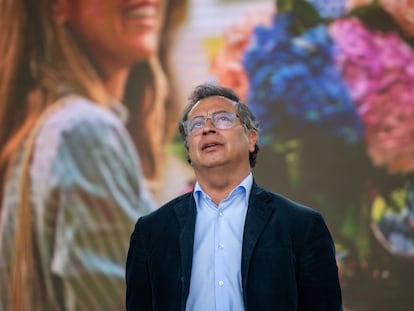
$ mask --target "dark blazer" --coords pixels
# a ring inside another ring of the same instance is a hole
[[[302,206],[279,195],[265,190],[253,183],[246,217],[243,240],[241,267],[243,294],[245,310],[260,311],[265,310],[298,311],[335,311],[342,310],[341,293],[335,256],[334,244],[325,222],[319,213],[307,207]],[[139,219],[132,234],[126,268],[127,293],[126,298],[127,310],[185,310],[191,277],[196,211],[195,201],[192,193],[188,193],[169,202],[154,212]]]

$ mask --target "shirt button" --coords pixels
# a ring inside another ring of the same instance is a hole
[[[218,244],[218,248],[220,249],[224,249],[224,245],[222,244]]]
[[[224,216],[223,212],[219,212],[219,216],[222,217]]]
[[[224,284],[224,281],[220,280],[218,283],[221,288]]]

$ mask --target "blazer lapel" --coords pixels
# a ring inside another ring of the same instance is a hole
[[[174,209],[178,219],[180,227],[180,234],[179,238],[181,259],[181,269],[182,273],[181,277],[182,291],[182,306],[184,307],[188,296],[191,274],[193,254],[193,249],[195,226],[196,212],[196,208],[194,199],[192,194],[190,194],[187,199],[182,200],[178,204],[174,206]]]
[[[256,183],[253,183],[245,222],[243,240],[242,252],[241,269],[243,289],[246,289],[247,276],[250,260],[255,246],[258,239],[274,210],[274,209],[267,205],[267,203],[271,197],[262,188],[258,187]],[[246,296],[245,290],[243,290],[243,295]]]

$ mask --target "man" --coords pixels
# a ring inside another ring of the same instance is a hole
[[[295,311],[299,310],[332,311],[342,310],[341,295],[333,241],[322,216],[317,212],[259,187],[253,179],[251,170],[255,165],[258,148],[258,123],[247,106],[239,102],[239,98],[229,89],[211,85],[201,85],[195,89],[185,110],[179,128],[187,153],[189,162],[193,167],[197,181],[193,192],[185,194],[169,202],[151,214],[139,219],[131,238],[126,269],[127,294],[126,298],[127,310],[227,310],[272,310]]]

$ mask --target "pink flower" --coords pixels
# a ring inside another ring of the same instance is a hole
[[[348,86],[352,98],[364,125],[368,153],[375,165],[387,167],[391,173],[405,173],[414,171],[414,51],[395,32],[383,33],[366,29],[362,23],[356,18],[348,19],[340,19],[332,23],[330,30],[338,49],[336,60],[337,65]]]
[[[396,83],[388,88],[385,94],[377,93],[372,94],[363,105],[364,111],[362,116],[365,127],[365,137],[369,155],[376,166],[387,166],[390,173],[402,173],[414,171],[414,91],[412,87],[414,80],[410,84]]]
[[[254,28],[259,25],[266,25],[270,24],[271,18],[273,12],[257,12],[246,17],[246,19],[229,27],[223,34],[223,44],[216,55],[212,60],[210,66],[210,73],[216,77],[217,83],[223,86],[231,88],[240,96],[241,100],[245,101],[249,85],[248,79],[242,63],[243,56],[247,47],[249,46]]]

